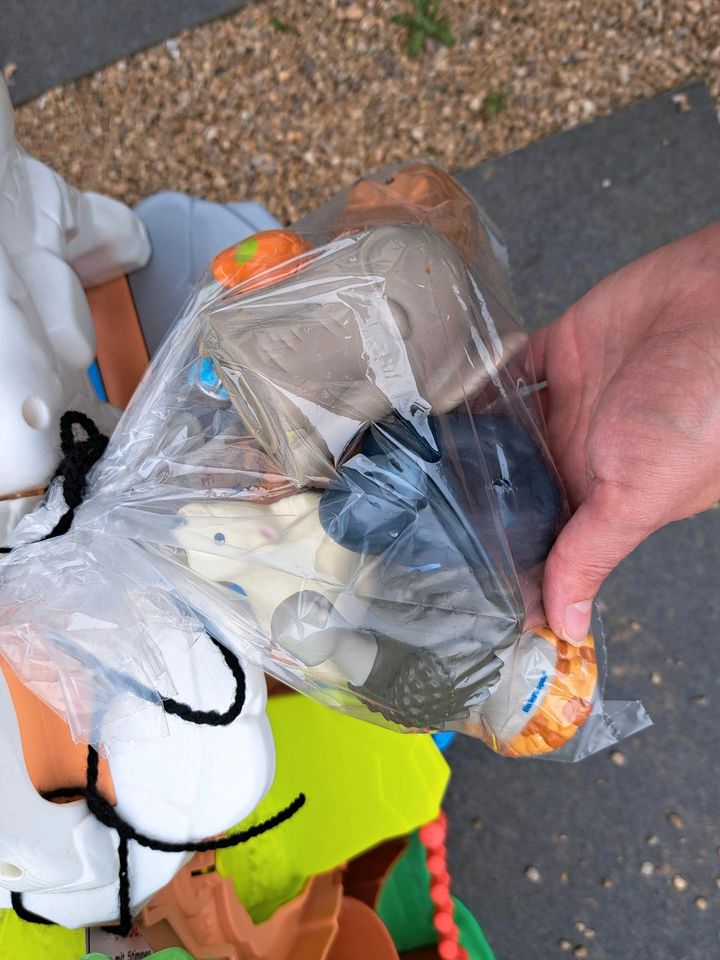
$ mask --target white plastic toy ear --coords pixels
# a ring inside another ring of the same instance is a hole
[[[94,329],[83,285],[97,284],[144,265],[151,253],[143,225],[126,206],[108,198],[71,189],[54,171],[25,153],[15,141],[12,106],[4,83],[0,79],[0,335],[3,347],[0,353],[0,450],[14,452],[0,463],[0,538],[3,542],[23,511],[7,497],[32,491],[46,483],[58,462],[58,420],[64,410],[75,407],[97,417],[101,407],[88,380],[87,369],[95,357]],[[37,501],[28,499],[27,510]]]
[[[224,832],[247,816],[269,788],[274,771],[274,748],[265,709],[266,692],[263,674],[258,668],[243,663],[246,687],[244,706],[238,718],[226,726],[198,725],[168,714],[168,736],[146,742],[108,759],[117,801],[116,812],[137,831],[158,840],[188,844]],[[36,794],[25,769],[13,708],[7,688],[0,673],[0,769],[3,779],[0,808],[0,905],[10,906],[10,891],[23,892],[23,908],[69,928],[117,921],[118,916],[117,833],[92,818],[84,800],[57,805],[43,800]],[[157,638],[179,699],[200,710],[225,710],[235,694],[235,682],[217,646],[205,635],[198,636],[191,647],[169,634]],[[159,852],[130,841],[129,862],[133,914],[174,876],[192,854]]]

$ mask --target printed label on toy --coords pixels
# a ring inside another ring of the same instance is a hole
[[[147,943],[137,927],[133,926],[128,937],[121,937],[105,931],[99,928],[87,928],[86,933],[86,949],[88,953],[95,953],[107,956],[111,960],[143,960],[152,954],[152,949]]]

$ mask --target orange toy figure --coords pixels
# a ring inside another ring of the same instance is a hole
[[[598,677],[593,637],[589,634],[582,645],[576,646],[558,638],[548,627],[542,627],[526,632],[513,652],[513,657],[526,659],[523,668],[506,671],[508,676],[499,682],[507,688],[489,699],[482,712],[487,725],[485,730],[478,728],[476,732],[493,750],[507,757],[536,756],[559,749],[574,737],[590,715]]]
[[[218,282],[229,288],[242,284],[244,292],[260,287],[271,281],[276,281],[295,272],[303,264],[291,262],[311,249],[311,244],[301,236],[289,230],[278,229],[260,232],[222,251],[214,257],[211,267],[213,275]],[[253,282],[247,282],[272,270],[271,276]],[[287,267],[283,269],[272,269],[287,262]]]

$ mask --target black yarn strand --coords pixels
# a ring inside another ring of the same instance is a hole
[[[67,509],[50,532],[41,537],[39,543],[62,535],[70,529],[74,518],[75,511],[83,500],[88,473],[101,457],[108,445],[108,438],[100,432],[92,419],[79,411],[67,411],[62,416],[60,422],[60,438],[62,459],[51,480],[63,477],[63,495]],[[80,428],[86,435],[85,439],[77,439],[75,433],[76,426]],[[0,550],[1,555],[12,552],[12,547],[2,546]]]
[[[132,928],[131,901],[130,885],[128,865],[128,842],[126,838],[121,836],[118,843],[118,855],[119,861],[118,878],[120,915],[118,924],[103,926],[101,930],[122,937],[128,936]]]
[[[91,745],[88,749],[86,800],[88,807],[99,822],[115,830],[120,835],[150,849],[162,852],[174,853],[183,852],[205,852],[233,847],[263,834],[285,822],[297,813],[304,805],[306,801],[305,795],[301,793],[286,807],[271,817],[242,831],[238,831],[221,838],[184,843],[159,840],[142,834],[124,820],[117,812],[115,808],[98,790],[97,783],[99,768],[99,753]]]
[[[11,892],[11,904],[14,911],[21,920],[31,923],[51,926],[55,923],[23,907],[22,894],[15,892]]]
[[[200,725],[219,726],[227,726],[240,716],[244,705],[246,693],[246,684],[245,675],[239,660],[232,652],[221,644],[208,633],[208,637],[218,648],[235,681],[235,694],[232,702],[228,708],[223,712],[212,710],[203,711],[194,709],[187,704],[177,701],[171,698],[163,698],[163,705],[165,712],[176,716],[185,721]]]

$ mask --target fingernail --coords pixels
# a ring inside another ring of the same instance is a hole
[[[564,640],[577,645],[582,644],[586,638],[589,630],[593,601],[590,599],[570,605],[564,611],[562,636]]]

